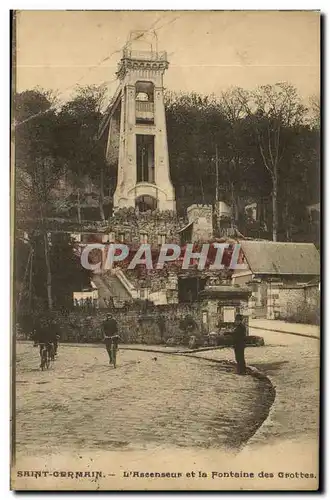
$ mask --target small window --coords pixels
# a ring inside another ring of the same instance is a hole
[[[140,242],[141,244],[145,244],[148,243],[148,237],[147,233],[141,233],[140,238]]]
[[[125,240],[125,233],[119,233],[119,240],[122,244]]]
[[[114,232],[110,232],[109,235],[109,241],[110,243],[114,243],[115,241],[115,234]]]

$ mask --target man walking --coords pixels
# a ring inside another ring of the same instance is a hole
[[[118,331],[117,321],[113,318],[112,314],[108,313],[106,316],[106,320],[103,323],[103,330],[104,340],[107,352],[109,356],[109,364],[116,364],[116,355],[118,348],[119,337],[117,333]]]
[[[246,375],[245,350],[245,338],[247,334],[246,327],[243,322],[243,317],[241,314],[237,314],[235,318],[235,328],[233,334],[233,343],[235,355],[237,366],[237,373],[240,375]]]

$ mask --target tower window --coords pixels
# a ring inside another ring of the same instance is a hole
[[[146,182],[153,183],[155,182],[154,163],[154,135],[136,135],[136,146],[137,168],[137,182]]]
[[[136,116],[136,124],[154,124],[154,87],[153,83],[149,82],[138,81],[135,86]]]
[[[142,81],[137,81],[135,85],[136,97],[136,101],[140,101],[144,102],[146,101],[150,102],[154,102],[154,85],[152,82]]]

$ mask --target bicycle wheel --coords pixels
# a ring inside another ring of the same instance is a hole
[[[49,369],[50,363],[51,357],[50,359],[49,353],[47,353],[46,362],[45,364],[47,369]]]
[[[51,361],[54,361],[55,359],[55,350],[54,346],[51,346],[49,352],[49,357]]]
[[[47,358],[48,360],[47,351],[45,350],[43,350],[41,354],[41,362],[40,367],[42,371],[44,370],[47,364]]]

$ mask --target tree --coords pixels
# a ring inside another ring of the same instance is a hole
[[[226,166],[227,177],[226,175],[228,189],[230,193],[230,202],[236,222],[240,219],[240,195],[244,195],[248,194],[256,196],[259,192],[260,182],[260,172],[258,172],[259,182],[255,182],[255,172],[257,167],[253,148],[251,146],[253,142],[251,139],[251,127],[249,127],[246,118],[245,106],[241,99],[241,89],[235,88],[231,88],[221,93],[220,99],[220,108],[228,123],[226,139],[226,147],[223,153],[223,162]]]
[[[291,240],[307,226],[305,206],[319,202],[318,174],[319,170],[319,127],[305,111],[295,88],[288,84],[265,85],[252,92],[237,88],[230,88],[219,96],[205,96],[194,93],[167,93],[165,97],[166,117],[171,177],[175,188],[178,213],[184,215],[188,206],[194,203],[214,203],[217,197],[233,207],[235,222],[243,233],[265,237],[272,237],[244,215],[246,205],[256,202],[262,209],[260,219],[272,228],[273,238]],[[78,221],[83,220],[83,207],[87,205],[86,182],[92,187],[92,198],[103,221],[106,217],[106,207],[116,182],[105,160],[105,144],[96,138],[101,119],[105,90],[103,86],[77,87],[75,95],[60,110],[51,94],[37,89],[19,94],[15,97],[16,189],[16,213],[19,218],[27,218],[40,228],[41,221],[45,218],[74,211]],[[61,189],[67,183],[69,189]],[[57,189],[60,179],[62,187]]]
[[[232,207],[235,224],[242,221],[241,213],[244,209],[244,203],[251,197],[263,198],[268,188],[269,180],[261,164],[253,142],[254,138],[252,130],[240,99],[239,89],[232,88],[222,93],[219,98],[212,96],[200,96],[196,94],[179,94],[173,93],[167,94],[165,100],[171,176],[176,192],[178,211],[184,213],[186,208],[193,203],[214,203],[217,197]]]
[[[90,281],[91,273],[82,266],[79,253],[74,243],[68,234],[52,233],[52,242],[50,250],[50,257],[53,273],[53,283],[55,307],[58,309],[63,307],[69,309],[72,307],[73,299],[73,292],[82,290],[85,287],[90,286]]]
[[[59,126],[56,141],[58,145],[58,154],[64,158],[69,172],[76,188],[76,194],[77,206],[81,199],[80,199],[82,184],[82,180],[84,176],[88,177],[98,190],[100,216],[102,220],[105,220],[104,208],[105,194],[105,173],[108,173],[108,169],[105,159],[105,153],[102,142],[97,139],[97,134],[102,115],[101,111],[106,92],[106,86],[89,85],[85,87],[77,86],[75,96],[63,106],[58,116]]]
[[[17,202],[17,209],[22,211],[23,216],[28,205],[29,216],[35,218],[39,216],[40,204],[45,204],[49,197],[51,189],[56,182],[61,173],[62,165],[58,160],[56,153],[55,133],[57,126],[57,117],[54,105],[55,99],[51,93],[41,89],[36,89],[16,94],[14,98],[14,126],[13,137],[15,145],[15,171]]]
[[[49,256],[48,238],[44,225],[44,219],[52,212],[51,193],[52,189],[61,175],[64,164],[56,154],[55,132],[57,127],[57,115],[54,107],[55,99],[52,94],[41,89],[36,89],[17,94],[14,99],[14,112],[15,164],[15,169],[17,173],[16,191],[18,195],[17,209],[22,212],[17,215],[28,216],[35,221],[36,226],[41,224],[44,243],[44,255],[47,271],[48,308],[52,310],[52,277]]]
[[[315,95],[311,96],[309,101],[310,103],[310,108],[311,116],[310,121],[311,127],[315,129],[320,130],[321,113],[320,104],[320,98],[318,95]]]
[[[306,113],[306,109],[302,104],[295,87],[287,83],[276,83],[278,84],[260,86],[257,90],[249,92],[240,89],[239,92],[240,101],[243,106],[249,120],[250,125],[254,131],[256,139],[256,143],[262,159],[263,164],[270,176],[272,184],[272,214],[273,218],[272,227],[272,235],[273,241],[277,241],[278,231],[278,196],[279,166],[282,160],[287,146],[284,131],[289,127],[293,127],[302,124]]]
[[[320,141],[319,132],[316,128],[312,128],[307,124],[295,126],[285,130],[285,134],[286,148],[279,169],[278,199],[281,209],[279,215],[279,237],[287,241],[310,241],[317,242],[317,236],[312,234],[314,230],[310,225],[307,209],[307,205],[312,205],[318,202],[320,198]]]
[[[182,214],[191,203],[213,203],[215,199],[215,182],[216,178],[215,163],[216,145],[222,152],[226,146],[226,130],[228,124],[220,109],[219,104],[214,96],[202,96],[195,93],[187,94],[168,93],[165,97],[165,101],[169,155],[172,181],[175,187],[178,210]],[[218,179],[220,183],[224,180],[223,168]]]
[[[29,242],[23,242],[22,238],[17,238],[15,242],[15,277],[17,300],[17,307],[19,314],[23,311],[31,312],[49,308],[49,300],[47,290],[47,265],[45,261],[45,244],[44,235],[39,231],[30,232]],[[80,258],[74,243],[68,234],[53,233],[47,243],[48,249],[49,265],[52,270],[52,306],[56,309],[64,307],[68,309],[72,307],[73,292],[89,286],[90,282],[90,272],[81,266]]]

